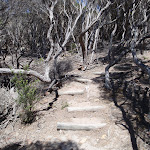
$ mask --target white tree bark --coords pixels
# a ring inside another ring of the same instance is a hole
[[[108,9],[111,4],[111,3],[112,2],[108,1],[105,7],[102,8],[97,15],[93,21],[91,21],[91,22],[82,32],[79,37],[79,42],[82,48],[83,62],[86,56],[86,50],[85,45],[83,39],[84,35],[98,22],[103,12]]]
[[[57,43],[54,42],[52,32],[55,27],[55,22],[57,18],[54,18],[54,9],[56,5],[58,2],[58,0],[54,1],[52,1],[50,0],[51,4],[50,6],[46,1],[46,9],[47,11],[44,10],[45,13],[49,16],[50,22],[50,26],[47,34],[47,38],[48,38],[51,44],[51,47],[47,57],[44,62],[46,66],[45,69],[45,74],[43,75],[33,70],[14,69],[4,68],[0,68],[0,73],[5,74],[18,74],[20,73],[30,75],[35,77],[44,82],[46,82],[50,83],[51,81],[50,76],[49,78],[50,66],[50,60],[53,58],[56,66],[56,61],[59,55],[63,52],[66,45],[68,41],[73,34],[73,32],[76,27],[78,21],[82,14],[83,10],[82,4],[80,2],[80,7],[79,12],[74,22],[72,20],[71,16],[69,16],[69,14],[67,14],[65,6],[65,0],[63,0],[64,4],[64,11],[66,15],[67,16],[68,16],[69,24],[68,22],[67,32],[65,33],[65,37],[64,42],[60,45],[60,43],[59,42]],[[57,52],[54,52],[55,48],[55,45],[59,45],[57,48],[58,48]],[[55,53],[55,54],[52,58],[53,53]],[[78,10],[77,11],[78,13]]]
[[[0,74],[21,74],[19,73],[23,74],[30,75],[35,77],[44,82],[46,82],[50,83],[51,81],[51,79],[46,77],[45,77],[37,72],[32,70],[27,71],[29,70],[18,69],[14,69],[4,68],[0,68]]]

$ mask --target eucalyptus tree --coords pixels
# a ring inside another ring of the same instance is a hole
[[[47,17],[40,15],[44,12],[47,16],[48,18],[47,20],[49,25],[47,33],[47,37],[50,43],[49,47],[49,51],[47,55],[47,57],[44,62],[46,67],[45,68],[45,74],[43,75],[39,73],[34,70],[25,70],[21,69],[17,66],[13,66],[13,68],[2,68],[0,69],[0,73],[8,74],[15,73],[22,73],[32,75],[36,77],[45,82],[51,82],[49,75],[50,68],[50,64],[49,64],[51,60],[54,60],[54,64],[56,64],[57,59],[60,54],[64,51],[66,45],[69,41],[72,36],[74,31],[81,16],[83,12],[83,7],[80,2],[79,4],[75,1],[65,1],[61,2],[57,0],[55,1],[48,0],[46,1],[33,1],[29,4],[36,4],[31,6],[33,7],[30,11],[29,7],[30,8],[26,1],[16,1],[12,4],[16,4],[15,6],[10,7],[11,17],[11,19],[8,26],[8,31],[7,29],[8,34],[11,39],[11,48],[14,53],[15,50],[16,55],[16,59],[17,59],[21,56],[18,56],[19,52],[23,46],[26,50],[30,45],[30,48],[34,48],[36,47],[32,44],[38,44],[39,41],[36,40],[35,36],[37,29],[37,28],[34,23],[32,27],[28,29],[30,26],[24,18],[26,18],[27,19],[30,14],[31,16],[31,10],[34,10],[40,17],[45,19]],[[61,21],[60,26],[57,25],[59,20],[59,14],[64,19],[65,17],[65,21]],[[58,9],[60,6],[61,10],[61,11],[57,13],[55,13]],[[61,35],[58,30],[62,30],[63,28],[63,31]],[[26,40],[32,37],[31,42],[30,42]],[[30,35],[26,35],[25,30],[26,31],[31,34]],[[71,7],[67,7],[68,3],[72,6]],[[22,4],[24,9],[21,9]],[[22,15],[20,17],[20,10]],[[79,5],[79,6],[80,7],[76,7],[76,5]],[[11,6],[12,2],[11,0],[10,4]],[[28,46],[27,43],[31,43]],[[71,15],[68,13],[72,12]],[[24,25],[28,25],[27,27]],[[21,7],[16,7],[19,6]],[[26,11],[28,10],[29,12]]]
[[[133,58],[135,62],[135,54],[132,47],[134,47],[149,37],[149,0],[135,1],[125,1],[119,0],[111,1],[107,0],[107,1],[102,0],[100,1],[94,0],[90,1],[86,0],[61,0],[33,0],[29,2],[29,4],[25,1],[18,1],[14,0],[10,2],[9,13],[11,17],[10,21],[7,27],[7,33],[10,39],[10,53],[16,51],[16,60],[18,60],[22,54],[21,55],[22,48],[33,53],[39,53],[42,58],[41,51],[43,50],[48,54],[43,54],[45,58],[43,63],[45,64],[45,73],[43,74],[38,73],[36,70],[24,70],[19,68],[18,65],[13,67],[12,69],[8,68],[1,68],[0,71],[2,73],[12,73],[12,71],[16,73],[20,72],[34,76],[45,82],[51,83],[52,81],[50,77],[50,63],[53,61],[56,78],[54,82],[58,79],[58,71],[56,66],[58,57],[63,53],[68,45],[75,43],[76,47],[80,46],[83,56],[83,60],[88,62],[87,57],[88,53],[94,53],[97,48],[97,44],[100,39],[109,41],[108,62],[109,63],[106,69],[105,83],[107,87],[111,87],[109,76],[109,69],[123,58],[124,55],[132,50]],[[136,28],[136,32],[138,29],[138,35],[135,44],[129,45],[134,41],[133,34],[133,27]],[[118,41],[118,50],[113,50],[112,46],[114,41]],[[150,71],[145,71],[148,73]],[[92,63],[92,57],[91,60]]]
[[[0,3],[0,55],[2,55],[2,60],[0,60],[0,64],[2,63],[1,61],[5,61],[6,56],[8,51],[7,50],[7,43],[8,41],[6,36],[6,32],[5,28],[7,23],[8,23],[9,14],[7,8],[8,10],[8,3],[4,2],[6,1],[1,0]]]
[[[150,76],[150,70],[149,66],[144,65],[137,57],[136,52],[138,49],[138,45],[142,42],[148,38],[150,38],[149,23],[148,24],[150,16],[149,14],[150,6],[150,2],[149,0],[135,1],[137,0],[127,1],[116,0],[112,6],[111,10],[109,11],[111,20],[114,20],[112,25],[111,23],[111,27],[110,34],[109,50],[107,58],[109,63],[105,70],[105,84],[108,89],[112,89],[112,87],[109,75],[109,69],[120,61],[126,54],[131,52],[133,57],[133,62],[144,72]],[[112,48],[113,41],[115,41],[118,40],[118,45],[116,49]]]
[[[22,56],[32,56],[45,57],[47,51],[49,46],[49,42],[47,38],[47,33],[48,23],[47,18],[44,18],[44,13],[43,15],[41,11],[39,16],[39,11],[37,12],[31,2],[23,1],[18,1],[14,0],[10,1],[9,0],[4,2],[5,6],[7,3],[7,17],[8,15],[7,24],[4,26],[3,31],[3,36],[1,41],[7,41],[7,43],[5,42],[6,47],[7,45],[7,54],[11,55],[12,59],[11,57],[12,63],[11,68],[15,68],[20,69],[18,68],[22,67],[19,61]]]

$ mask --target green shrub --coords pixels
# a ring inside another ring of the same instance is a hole
[[[19,75],[17,74],[15,74],[12,80],[12,83],[14,83],[17,90],[18,94],[19,95],[17,100],[16,100],[19,105],[21,106],[22,110],[21,115],[20,113],[20,118],[23,124],[24,123],[31,123],[34,119],[35,115],[33,113],[33,107],[34,105],[37,100],[38,96],[36,92],[37,88],[36,89],[35,83],[38,81],[32,81],[32,82],[26,77],[28,76],[20,73]]]
[[[61,108],[62,110],[67,107],[69,107],[69,105],[66,101],[65,103],[62,103],[62,107]]]

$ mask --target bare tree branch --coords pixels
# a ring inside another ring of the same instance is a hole
[[[31,75],[35,77],[44,82],[46,82],[50,83],[51,81],[51,79],[44,76],[35,71],[31,70],[27,71],[29,70],[18,69],[14,69],[4,68],[0,68],[0,74],[20,74],[21,73],[22,74]]]

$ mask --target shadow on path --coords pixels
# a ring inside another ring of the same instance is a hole
[[[123,120],[125,121],[126,125],[121,124],[129,131],[127,132],[129,132],[132,145],[133,150],[138,150],[138,148],[135,134],[134,129],[131,122],[130,123],[130,119],[128,119],[128,117],[126,113],[126,112],[122,106],[123,105],[119,105],[116,98],[116,94],[115,90],[113,90],[112,97],[113,97],[113,101],[116,107],[119,108],[122,113]]]
[[[113,80],[112,80],[113,90],[111,91],[105,90],[104,86],[101,85],[104,85],[104,74],[100,75],[99,77],[93,78],[93,80],[95,83],[100,85],[99,88],[103,97],[104,101],[108,101],[106,100],[112,101],[112,99],[116,107],[120,110],[122,114],[122,118],[121,120],[117,118],[116,124],[119,124],[125,127],[128,131],[129,132],[133,150],[139,150],[137,139],[137,137],[138,137],[144,141],[149,147],[150,143],[150,133],[149,128],[150,130],[150,124],[147,120],[147,111],[148,113],[146,105],[150,99],[150,97],[143,87],[138,91],[142,92],[137,94],[140,95],[139,98],[136,96],[133,97],[132,95],[136,95],[135,92],[135,90],[131,90],[130,88],[126,88],[124,84],[124,80],[123,76],[129,76],[130,72],[124,73],[123,74],[119,72],[118,75],[118,77],[116,77],[116,74],[111,74],[111,79],[113,79],[113,76],[114,76],[119,80],[115,80],[115,83],[113,83]]]
[[[15,143],[8,145],[1,149],[0,150],[80,150],[76,143],[72,142],[73,141],[59,142],[45,142],[37,141],[37,142],[25,145],[22,145],[21,141],[20,143]]]

